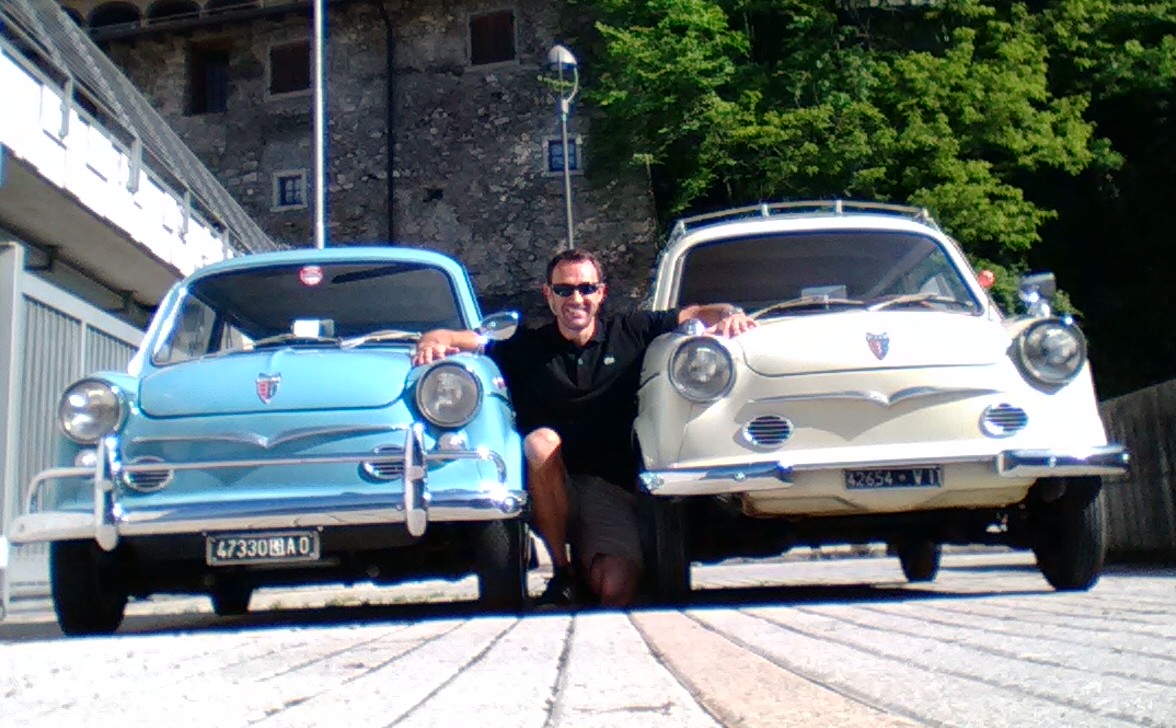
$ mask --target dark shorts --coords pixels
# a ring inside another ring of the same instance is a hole
[[[612,483],[593,475],[571,474],[568,483],[570,514],[569,540],[574,558],[586,574],[597,555],[619,556],[632,561],[640,568],[643,561],[635,495]]]

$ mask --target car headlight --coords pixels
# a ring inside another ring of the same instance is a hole
[[[1053,386],[1064,385],[1074,378],[1085,364],[1087,355],[1085,339],[1080,330],[1067,319],[1047,319],[1032,324],[1021,333],[1015,343],[1017,358],[1024,372],[1031,378],[1042,384]]]
[[[453,363],[442,363],[432,368],[421,377],[416,386],[416,404],[423,416],[432,424],[446,428],[460,427],[473,419],[480,407],[482,396],[482,388],[478,379],[463,366]]]
[[[63,395],[58,408],[59,425],[66,436],[80,444],[93,444],[119,427],[125,414],[124,404],[118,392],[109,384],[96,380],[84,380],[71,385]]]
[[[730,353],[718,340],[712,337],[699,337],[686,340],[672,354],[669,367],[669,378],[672,384],[683,397],[695,402],[708,402],[716,400],[730,391],[734,381],[734,363]]]

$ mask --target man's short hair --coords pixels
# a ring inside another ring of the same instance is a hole
[[[602,264],[594,254],[587,250],[580,248],[575,248],[563,251],[554,256],[548,264],[546,271],[546,284],[551,285],[553,272],[556,266],[565,262],[588,262],[592,264],[598,275],[598,282],[605,282],[605,276]]]

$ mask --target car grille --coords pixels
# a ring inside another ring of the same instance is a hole
[[[1003,403],[985,409],[981,418],[981,426],[985,434],[994,437],[1008,437],[1022,430],[1026,427],[1028,420],[1027,413],[1023,409]]]
[[[403,473],[403,463],[402,458],[392,462],[381,462],[377,463],[363,462],[360,467],[363,473],[375,479],[389,481],[402,479]],[[391,454],[402,455],[404,449],[397,447],[380,447],[374,451],[379,454]]]
[[[173,478],[173,471],[165,468],[136,472],[127,472],[123,474],[123,481],[128,487],[141,492],[155,492],[167,486]],[[137,465],[162,462],[161,458],[150,456],[144,456],[132,460],[130,464]]]
[[[786,441],[791,435],[793,431],[793,425],[788,419],[774,415],[764,415],[754,419],[743,428],[743,435],[746,441],[757,447],[775,447]]]

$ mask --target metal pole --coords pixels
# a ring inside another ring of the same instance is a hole
[[[573,214],[569,156],[569,148],[567,128],[570,100],[561,96],[560,102],[561,118],[562,152],[565,204],[566,230],[566,245],[568,250],[574,248]]]
[[[325,39],[325,10],[326,0],[315,0],[313,16],[314,84],[314,206],[315,220],[314,225],[315,247],[321,249],[326,247],[326,194],[325,171],[325,94],[324,71]]]

